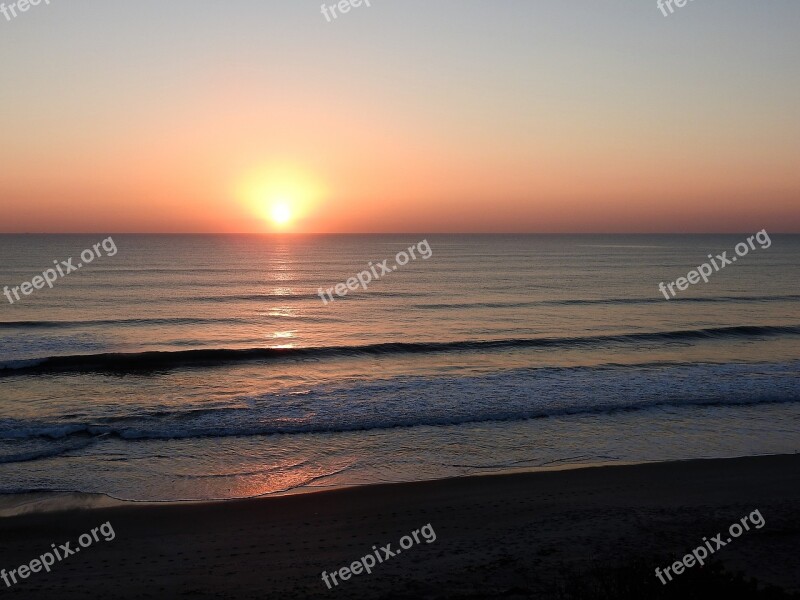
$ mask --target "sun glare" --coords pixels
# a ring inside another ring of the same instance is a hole
[[[287,167],[276,167],[255,169],[240,179],[237,188],[237,194],[243,204],[248,207],[253,216],[262,220],[266,227],[272,230],[294,231],[302,228],[305,221],[322,199],[324,192],[313,176],[301,170]]]
[[[271,211],[271,218],[274,224],[280,226],[286,225],[291,221],[292,215],[291,209],[288,203],[284,201],[281,201],[274,204]]]

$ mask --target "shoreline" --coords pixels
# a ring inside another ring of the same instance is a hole
[[[327,493],[337,491],[366,489],[378,486],[398,486],[459,480],[581,470],[664,464],[676,464],[699,461],[714,461],[777,456],[794,456],[793,454],[764,454],[706,458],[693,458],[659,461],[617,461],[499,469],[484,473],[474,473],[466,475],[417,480],[371,483],[342,484],[314,487],[302,486],[288,490],[244,497],[196,499],[160,500],[139,500],[123,499],[104,493],[69,491],[37,491],[0,494],[0,520],[28,515],[68,512],[75,510],[90,510],[115,507],[149,507],[210,505]]]
[[[80,597],[114,587],[122,598],[178,596],[249,598],[271,593],[290,598],[323,598],[334,592],[325,588],[319,574],[348,565],[369,551],[372,545],[394,542],[429,523],[438,535],[434,543],[415,546],[407,555],[384,563],[370,575],[350,578],[336,589],[354,598],[413,597],[513,597],[513,589],[548,598],[559,578],[604,566],[631,565],[648,556],[647,571],[668,565],[696,546],[703,536],[710,536],[758,508],[766,520],[765,528],[749,532],[715,556],[723,566],[788,590],[800,591],[800,579],[794,559],[800,546],[800,454],[709,459],[506,474],[491,474],[430,481],[361,486],[307,493],[231,500],[125,505],[23,515],[0,519],[0,566],[9,569],[31,561],[55,543],[73,540],[105,522],[112,523],[116,537],[56,565],[51,573],[39,573],[4,591],[24,598]]]
[[[109,494],[77,491],[52,491],[48,490],[0,494],[0,520],[26,515],[67,512],[74,510],[92,510],[100,508],[146,506],[155,506],[215,504],[315,494],[354,489],[362,489],[378,486],[388,486],[439,482],[475,478],[554,472],[623,466],[654,464],[665,462],[683,462],[695,460],[725,460],[717,458],[685,459],[674,461],[629,461],[570,464],[555,466],[520,467],[494,470],[490,472],[449,477],[404,481],[373,483],[342,484],[314,487],[302,486],[288,490],[252,496],[227,498],[164,500],[135,500],[118,498]]]

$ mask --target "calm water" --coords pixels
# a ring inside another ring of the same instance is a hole
[[[667,302],[657,288],[659,281],[672,282],[714,254],[732,249],[747,236],[311,236],[305,237],[112,235],[117,253],[100,257],[13,304],[0,295],[0,493],[46,490],[94,492],[125,499],[162,500],[239,497],[338,485],[410,480],[543,467],[789,452],[800,450],[800,236],[772,235],[770,248],[758,249]],[[59,261],[75,258],[107,236],[6,236],[0,236],[0,285],[18,286]],[[325,305],[317,294],[388,258],[425,238],[432,250],[360,290]]]

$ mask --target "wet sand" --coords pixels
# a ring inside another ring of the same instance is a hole
[[[31,514],[0,519],[0,567],[10,571],[69,540],[75,549],[79,536],[109,521],[116,537],[108,543],[102,538],[52,566],[51,573],[36,572],[9,588],[0,581],[3,594],[12,598],[59,599],[107,597],[122,598],[569,598],[569,587],[621,567],[640,571],[666,592],[677,594],[701,569],[690,569],[675,582],[662,587],[653,574],[656,567],[665,567],[758,508],[766,523],[761,529],[752,529],[713,554],[725,568],[800,593],[800,454],[592,468],[564,471],[475,477],[406,484],[380,485],[291,496],[211,503],[127,506]],[[419,543],[329,590],[320,573],[337,571],[388,543],[395,553],[401,539],[429,523],[437,538],[430,544],[418,533]]]

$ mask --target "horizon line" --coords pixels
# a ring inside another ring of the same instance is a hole
[[[455,232],[419,231],[371,232],[215,232],[211,231],[203,232],[162,232],[110,231],[30,232],[0,232],[0,235],[168,235],[172,236],[185,235],[210,235],[227,236],[242,235],[265,236],[320,236],[375,235],[740,235],[753,233],[749,231],[721,232],[708,231],[704,232],[630,232],[608,231],[573,232],[538,232],[534,231],[502,232],[465,231]],[[769,231],[770,234],[781,235],[800,235],[800,231]]]

